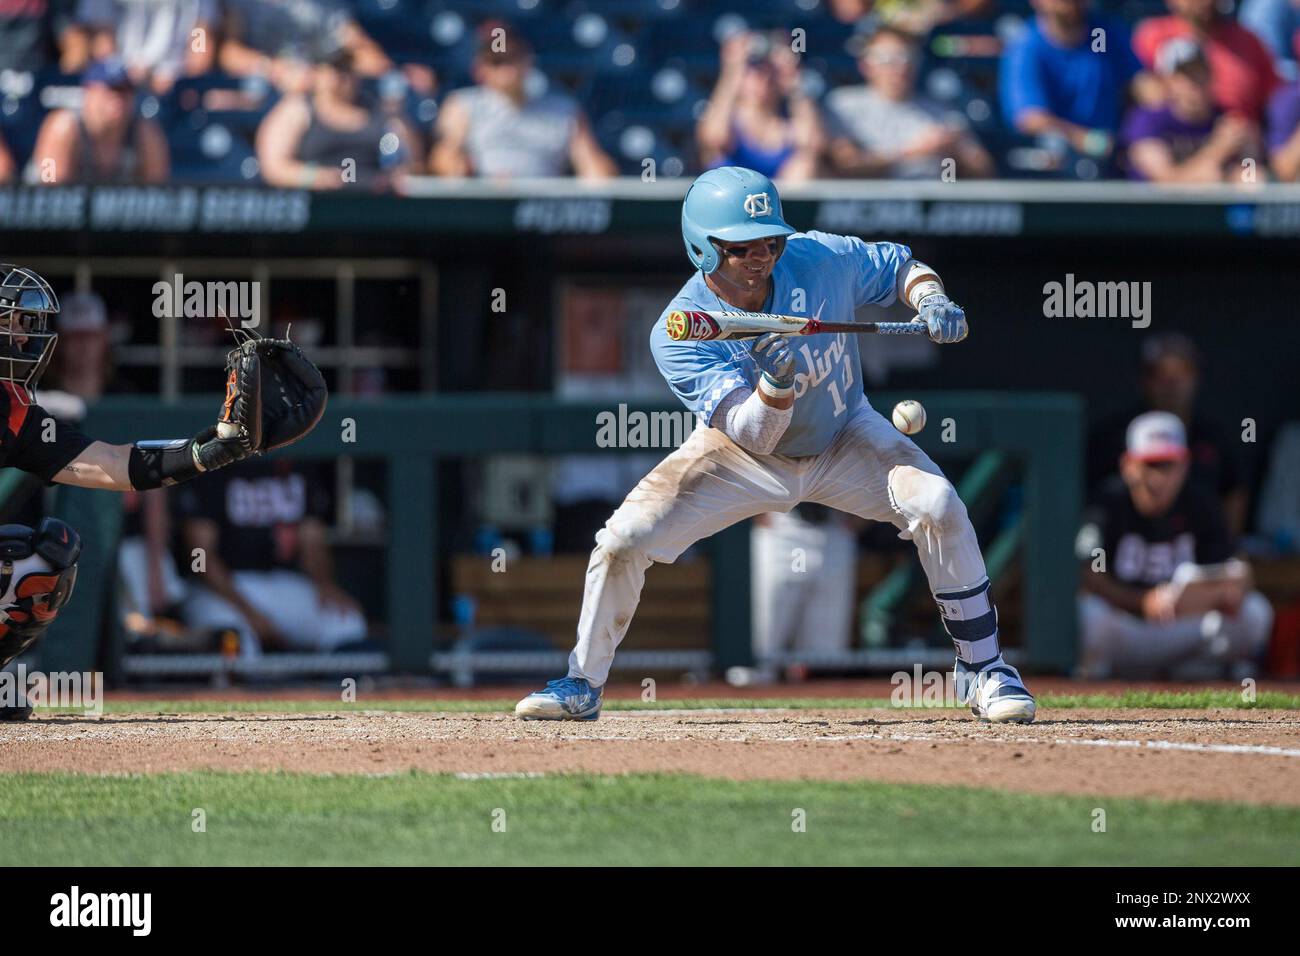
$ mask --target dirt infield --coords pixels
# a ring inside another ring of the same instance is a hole
[[[40,716],[24,724],[0,724],[0,767],[5,771],[65,771],[108,774],[202,769],[395,774],[409,769],[466,774],[681,772],[736,779],[824,779],[972,785],[1027,792],[1219,800],[1300,806],[1300,711],[1070,709],[1043,713],[1032,726],[989,726],[955,710],[678,710],[609,712],[595,723],[522,722],[505,713],[415,713],[380,711],[279,714],[110,714],[100,717]]]

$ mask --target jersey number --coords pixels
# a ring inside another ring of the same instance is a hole
[[[841,397],[840,391],[835,382],[829,382],[828,387],[833,400],[835,411],[835,417],[840,417],[848,408]],[[851,394],[850,390],[854,383],[852,367],[847,355],[842,359],[843,385],[845,395]]]

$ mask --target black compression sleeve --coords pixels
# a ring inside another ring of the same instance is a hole
[[[128,473],[131,486],[137,490],[145,490],[174,485],[197,476],[201,471],[195,462],[192,447],[193,439],[178,439],[163,441],[139,441],[132,446],[129,459]]]
[[[80,430],[75,423],[64,420],[56,420],[40,406],[33,405],[27,409],[4,464],[35,474],[47,483],[51,483],[56,475],[94,442]]]

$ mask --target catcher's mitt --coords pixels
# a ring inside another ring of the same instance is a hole
[[[323,415],[327,400],[327,388],[320,372],[299,347],[287,339],[248,338],[229,353],[227,364],[227,391],[216,429],[216,437],[227,443],[237,444],[242,457],[274,450],[299,440],[312,430]]]

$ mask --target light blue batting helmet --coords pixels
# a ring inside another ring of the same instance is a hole
[[[779,194],[768,177],[744,167],[728,166],[707,171],[694,180],[685,197],[682,209],[682,232],[688,255],[693,264],[707,274],[717,270],[721,258],[710,240],[715,239],[728,243],[739,243],[776,236],[788,236],[796,232],[783,220]]]

